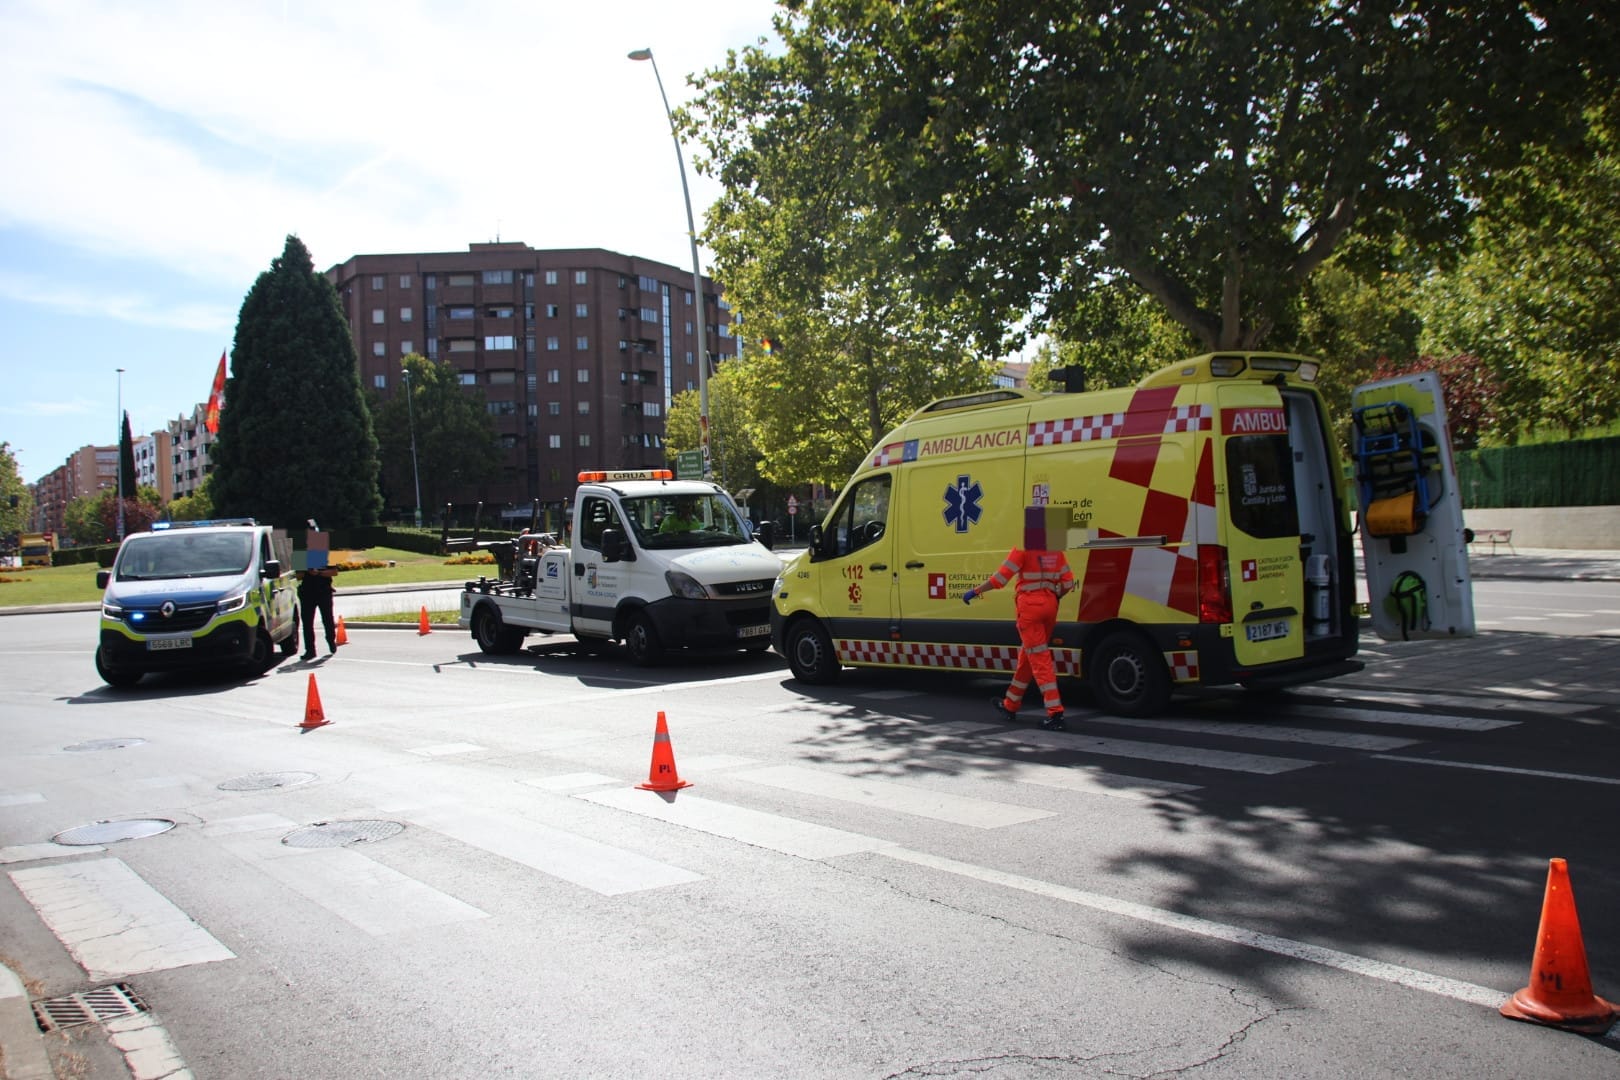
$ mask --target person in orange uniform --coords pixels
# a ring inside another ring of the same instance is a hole
[[[1032,676],[1041,692],[1047,716],[1040,727],[1052,730],[1064,730],[1064,709],[1057,685],[1055,670],[1050,651],[1050,641],[1056,626],[1059,599],[1076,588],[1076,579],[1063,551],[1029,547],[1012,549],[1003,564],[983,584],[964,593],[964,603],[970,603],[983,591],[1002,588],[1016,576],[1016,623],[1021,642],[1015,674],[999,707],[1008,720],[1015,720]],[[1026,529],[1026,546],[1032,537],[1032,530]]]

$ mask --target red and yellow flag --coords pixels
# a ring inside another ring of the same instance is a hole
[[[220,414],[224,401],[224,392],[226,380],[226,352],[223,350],[206,408],[205,425],[210,434],[217,434]]]

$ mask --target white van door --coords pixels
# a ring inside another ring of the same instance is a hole
[[[1358,506],[1358,528],[1374,630],[1385,640],[1474,636],[1476,632],[1463,515],[1440,380],[1435,373],[1427,372],[1360,385],[1352,393],[1351,451]]]

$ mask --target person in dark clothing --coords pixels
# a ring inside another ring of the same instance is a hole
[[[318,608],[322,618],[329,653],[334,653],[337,647],[333,606],[335,569],[304,570],[299,576],[298,595],[301,609],[302,629],[305,645],[302,659],[311,660],[316,656],[314,628],[315,615]]]

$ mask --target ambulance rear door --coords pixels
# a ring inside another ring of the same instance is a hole
[[[1256,382],[1242,381],[1218,384],[1218,441],[1217,502],[1225,508],[1222,521],[1229,573],[1235,662],[1247,668],[1300,659],[1305,652],[1304,571],[1301,554],[1302,542],[1295,471],[1286,410],[1277,388]]]
[[[1476,632],[1463,517],[1440,379],[1427,372],[1365,384],[1353,390],[1351,446],[1358,506],[1358,528],[1374,630],[1385,640],[1473,636]]]

